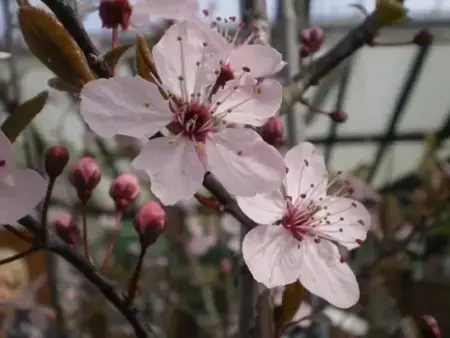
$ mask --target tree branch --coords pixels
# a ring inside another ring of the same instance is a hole
[[[74,39],[84,53],[91,68],[101,77],[109,78],[113,76],[113,73],[109,66],[99,56],[99,51],[90,38],[81,21],[77,15],[75,9],[70,4],[71,0],[40,0],[50,8],[57,18]]]
[[[353,29],[339,42],[325,54],[313,62],[306,68],[293,78],[294,83],[287,88],[283,102],[283,107],[288,107],[299,100],[310,86],[317,84],[321,79],[334,69],[343,61],[353,54],[379,34],[379,30],[384,26],[373,11],[361,24]]]
[[[114,307],[121,312],[133,328],[137,338],[149,338],[151,333],[142,320],[138,317],[139,315],[136,310],[127,304],[125,298],[119,296],[111,282],[99,275],[94,266],[87,261],[82,255],[73,250],[58,238],[52,234],[49,234],[47,247],[43,249],[54,253],[62,257],[73,266],[89,280],[93,284],[97,287],[99,291],[103,294]],[[39,223],[30,216],[27,216],[17,221],[36,236],[39,235],[41,227]]]

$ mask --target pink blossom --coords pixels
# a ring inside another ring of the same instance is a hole
[[[282,58],[282,54],[271,46],[258,43],[254,43],[258,40],[259,33],[258,29],[253,28],[248,36],[243,36],[242,32],[246,28],[243,23],[239,24],[234,34],[228,34],[228,25],[234,23],[236,19],[235,17],[224,18],[220,17],[216,17],[210,21],[210,27],[199,21],[199,25],[203,27],[208,34],[214,46],[220,53],[220,58],[221,72],[218,80],[218,84],[223,85],[228,81],[239,77],[242,72],[243,67],[249,67],[251,76],[255,78],[263,78],[275,75],[285,67],[286,63]],[[203,10],[203,13],[208,19],[210,15],[208,10]]]
[[[288,284],[298,280],[312,293],[325,299],[336,307],[345,308],[353,306],[359,299],[359,287],[354,274],[343,258],[340,251],[344,248],[350,250],[359,246],[366,238],[370,215],[361,203],[345,197],[327,195],[327,173],[323,157],[312,144],[305,142],[293,148],[286,154],[285,159],[288,170],[283,187],[270,193],[260,194],[250,198],[238,197],[238,204],[247,215],[260,225],[251,230],[244,238],[242,249],[244,259],[255,279],[270,288]]]
[[[195,22],[180,22],[171,26],[153,49],[154,61],[162,82],[155,79],[156,83],[149,82],[140,77],[119,77],[92,81],[85,85],[81,93],[81,114],[92,129],[102,137],[111,137],[117,134],[127,135],[145,140],[168,125],[172,135],[149,140],[132,164],[137,169],[145,170],[150,177],[152,191],[164,204],[169,205],[191,197],[202,185],[204,174],[211,171],[232,195],[251,196],[259,192],[269,191],[277,187],[285,175],[285,169],[281,155],[271,146],[265,143],[255,131],[247,128],[226,128],[227,123],[235,123],[261,126],[280,109],[282,97],[282,87],[276,80],[264,80],[256,84],[243,63],[243,73],[213,94],[213,88],[220,71],[220,55],[210,48],[212,44],[208,34]],[[254,60],[245,59],[253,64]]]
[[[31,212],[36,205],[42,200],[45,194],[47,183],[45,179],[34,170],[28,169],[13,171],[11,170],[12,158],[12,151],[11,144],[8,138],[0,130],[0,224],[9,224],[14,222]]]

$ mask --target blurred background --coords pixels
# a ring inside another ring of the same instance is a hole
[[[450,125],[450,0],[405,0],[405,6],[410,9],[408,22],[382,31],[379,41],[403,43],[411,40],[419,29],[428,28],[435,38],[431,46],[404,45],[364,47],[306,93],[313,104],[327,111],[341,110],[350,115],[346,123],[338,124],[322,115],[312,113],[298,102],[285,116],[285,149],[304,140],[309,140],[322,150],[331,171],[344,170],[358,185],[361,199],[373,212],[373,238],[355,255],[353,265],[360,279],[362,291],[361,304],[346,312],[322,306],[313,323],[294,325],[286,337],[408,337],[403,328],[408,319],[429,314],[440,320],[443,337],[450,337],[450,331],[446,319],[450,310],[450,260],[448,238],[450,231],[450,211],[447,200],[442,202],[442,188],[448,187],[450,169],[448,164]],[[138,301],[148,321],[158,333],[158,337],[216,337],[215,330],[225,331],[228,337],[236,337],[238,301],[236,273],[239,269],[239,225],[231,217],[218,215],[194,201],[168,209],[169,227],[147,255]],[[132,138],[119,137],[112,140],[100,140],[88,130],[79,115],[76,97],[48,88],[47,81],[54,76],[27,49],[17,24],[15,0],[1,0],[0,50],[12,52],[12,58],[0,61],[0,115],[2,120],[20,104],[45,89],[50,91],[49,102],[14,146],[17,165],[42,169],[42,154],[49,145],[61,143],[70,148],[72,162],[85,155],[93,156],[102,165],[102,180],[89,205],[89,228],[94,256],[101,261],[114,223],[114,204],[108,194],[109,184],[121,172],[132,172],[141,178],[142,192],[137,204],[152,198],[146,176],[133,171],[129,163],[142,146]],[[22,268],[24,276],[11,282],[12,263],[0,266],[0,288],[5,288],[3,324],[3,337],[55,337],[55,316],[63,317],[67,329],[58,333],[64,337],[133,337],[132,332],[124,319],[109,306],[98,292],[63,261],[40,253],[29,257]],[[303,28],[320,26],[326,33],[325,45],[317,56],[324,53],[364,18],[364,13],[349,5],[359,3],[369,11],[374,9],[374,0],[266,0],[273,44],[291,64],[279,75],[283,83],[299,71],[299,48],[297,37]],[[114,265],[109,273],[118,286],[125,285],[133,270],[138,252],[137,236],[131,225],[132,215],[126,215],[114,252]],[[434,210],[426,225],[434,230],[418,235],[381,267],[372,263],[378,260],[376,245],[395,239],[407,237],[418,223],[414,210]],[[68,211],[79,218],[80,211],[75,192],[65,177],[59,180],[52,202],[51,220]],[[210,9],[214,16],[242,18],[246,16],[246,0],[200,0],[200,7]],[[97,12],[84,17],[86,28],[99,49],[104,52],[110,49],[110,32],[102,27]],[[134,49],[130,49],[121,60],[119,72],[124,75],[135,73]],[[152,44],[167,23],[155,19],[142,32]],[[23,243],[15,243],[4,230],[0,237],[1,249],[23,251]],[[120,32],[120,44],[134,44],[136,32]],[[318,300],[307,298],[304,305],[315,309]],[[296,20],[294,31],[291,24],[293,14]],[[38,0],[32,4],[44,7]]]

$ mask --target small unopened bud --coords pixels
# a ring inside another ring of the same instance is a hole
[[[282,120],[278,117],[272,117],[262,126],[261,135],[264,141],[271,145],[275,147],[279,147],[283,141],[284,133],[284,128]]]
[[[299,37],[299,41],[301,45],[300,53],[302,57],[305,57],[315,53],[321,48],[325,40],[325,35],[324,31],[320,28],[316,27],[317,28],[310,28],[302,30],[302,31]]]
[[[45,171],[50,178],[53,179],[57,178],[62,172],[69,160],[69,152],[67,148],[63,146],[52,146],[46,150],[44,157],[44,161]]]
[[[109,190],[109,194],[114,201],[116,206],[116,210],[123,212],[128,208],[131,202],[132,202],[139,196],[140,192],[139,182],[137,177],[131,174],[122,174],[115,179],[112,183]]]
[[[109,29],[117,28],[119,25],[124,30],[128,29],[133,8],[132,7],[128,0],[101,0],[99,7],[99,15],[101,19],[102,23],[102,27],[105,27]]]
[[[230,259],[226,258],[222,258],[219,264],[220,268],[220,272],[224,275],[229,275],[231,272],[233,267],[231,262]]]
[[[339,111],[334,111],[329,114],[330,118],[334,121],[338,123],[342,123],[346,121],[348,118],[348,117],[347,113],[337,110]]]
[[[440,328],[438,323],[434,317],[429,315],[423,315],[418,321],[418,325],[421,332],[421,336],[424,338],[441,338],[441,333]]]
[[[432,32],[427,29],[422,29],[418,32],[417,32],[413,39],[413,42],[418,45],[421,46],[428,46],[432,43],[434,38]]]
[[[52,223],[56,233],[64,242],[73,248],[75,248],[79,240],[79,231],[74,217],[69,213],[61,213],[54,218]]]
[[[154,201],[146,203],[142,205],[136,214],[134,220],[134,226],[139,236],[141,245],[143,247],[147,247],[153,244],[158,238],[163,231],[165,227],[166,223],[166,214],[160,205],[160,204]]]
[[[101,172],[99,167],[93,158],[89,157],[82,157],[75,165],[71,170],[69,176],[69,180],[73,187],[74,186],[77,191],[79,198],[82,203],[86,203],[89,199],[93,190],[98,184],[101,178]]]

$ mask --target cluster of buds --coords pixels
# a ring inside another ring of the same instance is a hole
[[[44,166],[46,174],[48,175],[50,179],[55,180],[59,176],[60,176],[67,164],[69,160],[69,152],[67,148],[63,146],[52,146],[46,150],[44,157]]]
[[[86,204],[90,198],[93,190],[97,187],[101,179],[101,171],[98,165],[93,158],[85,156],[79,159],[77,163],[73,166],[69,174],[69,180],[72,185],[77,191],[78,197],[83,204]]]
[[[325,32],[320,28],[317,27],[313,28],[303,29],[298,38],[300,45],[300,56],[303,58],[308,57],[314,54],[319,51],[323,44],[325,40]]]
[[[277,148],[281,146],[283,141],[284,135],[284,128],[282,120],[278,117],[272,117],[262,126],[261,131],[261,135],[264,141],[273,146]]]
[[[109,190],[109,194],[115,203],[116,211],[122,213],[126,211],[131,203],[139,197],[140,191],[139,183],[137,177],[131,174],[120,174],[112,183]]]
[[[102,22],[102,27],[110,29],[116,29],[120,26],[124,30],[128,29],[132,12],[132,7],[128,0],[101,0],[99,7],[99,15]]]
[[[160,206],[160,204],[154,201],[150,201],[143,204],[139,209],[134,218],[134,227],[139,236],[139,238],[142,248],[146,248],[150,246],[155,243],[158,238],[164,230],[167,222],[165,210]]]

